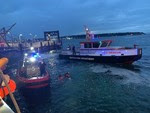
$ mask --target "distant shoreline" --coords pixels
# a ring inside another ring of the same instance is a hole
[[[118,36],[124,36],[128,35],[132,36],[137,35],[143,35],[146,33],[142,32],[124,32],[122,33],[106,33],[98,34],[94,34],[94,37],[97,37],[95,38],[100,37],[105,37]],[[79,39],[82,38],[80,39],[85,38],[85,35],[81,34],[82,35],[73,35],[65,36],[61,36],[61,38],[75,38]]]

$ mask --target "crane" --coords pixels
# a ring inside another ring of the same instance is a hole
[[[4,27],[1,29],[0,30],[0,41],[2,39],[7,45],[9,48],[10,46],[6,39],[6,36],[11,29],[17,24],[15,23],[12,25],[7,29]]]

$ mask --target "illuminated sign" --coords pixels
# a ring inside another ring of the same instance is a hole
[[[59,31],[46,31],[48,32],[44,32],[44,36],[45,40],[52,40],[56,41],[60,40],[59,35]]]

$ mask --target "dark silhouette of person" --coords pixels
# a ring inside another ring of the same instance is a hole
[[[137,48],[138,45],[134,44],[134,48]]]
[[[21,53],[23,53],[23,47],[21,43],[19,43],[19,48]]]
[[[44,61],[43,61],[39,63],[40,71],[40,76],[42,76],[46,74],[46,65]]]
[[[26,78],[27,76],[27,71],[26,73],[27,68],[26,70],[27,67],[24,68],[23,68],[20,70],[20,74],[21,76]]]
[[[76,53],[75,46],[73,46],[72,49],[73,55],[77,54]]]
[[[65,78],[71,79],[70,73],[68,72],[64,74]]]
[[[59,81],[63,80],[65,78],[61,75],[59,75],[58,78]]]

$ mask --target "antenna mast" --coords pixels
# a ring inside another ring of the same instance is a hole
[[[91,40],[91,33],[89,29],[86,25],[84,25],[86,34],[86,40],[89,41]]]

